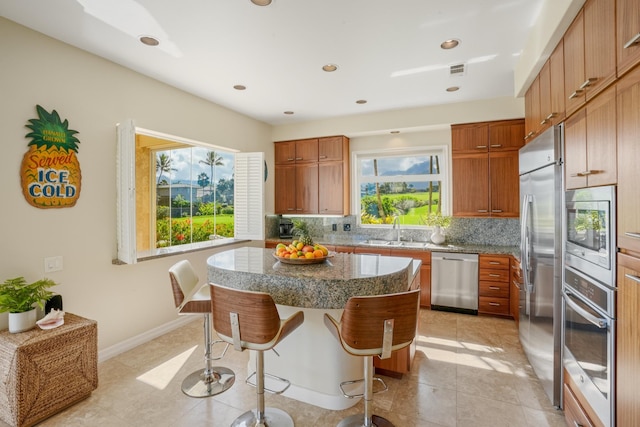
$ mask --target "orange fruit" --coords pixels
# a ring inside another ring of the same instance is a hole
[[[319,249],[317,249],[313,251],[313,256],[316,258],[321,258],[325,256],[323,251]]]
[[[296,253],[292,253],[290,256],[291,259],[296,259],[298,258],[298,254]]]
[[[304,255],[306,259],[313,259],[314,257],[314,253],[312,252],[306,252]]]

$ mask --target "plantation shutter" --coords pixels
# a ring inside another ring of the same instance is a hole
[[[116,158],[117,194],[116,202],[117,218],[116,228],[117,232],[117,262],[129,264],[137,263],[136,242],[135,169],[135,125],[133,120],[126,120],[117,125],[117,154]]]
[[[257,153],[236,153],[235,158],[234,181],[234,222],[235,238],[239,239],[260,240],[264,240],[264,176],[265,172],[264,153],[259,152]]]

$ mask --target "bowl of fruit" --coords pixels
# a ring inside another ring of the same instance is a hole
[[[272,255],[280,262],[287,264],[301,265],[310,264],[318,264],[323,262],[332,256],[324,246],[319,244],[305,245],[302,241],[295,240],[289,244],[283,243],[277,243],[275,254]]]

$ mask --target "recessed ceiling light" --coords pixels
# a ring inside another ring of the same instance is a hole
[[[295,113],[292,111],[284,111],[284,114],[287,115],[292,115]]]
[[[271,4],[272,2],[272,0],[251,0],[252,3],[258,6],[267,6]]]
[[[391,134],[398,134],[401,132],[397,130],[393,130],[395,131],[390,131]]]
[[[233,88],[240,91],[246,89],[246,86],[242,85],[234,85]]]
[[[367,102],[367,100],[361,99],[362,100],[357,100],[356,103],[359,104],[366,104]]]
[[[442,49],[450,49],[454,48],[458,46],[460,42],[460,40],[456,39],[450,39],[445,41],[440,45]]]
[[[327,64],[322,67],[323,71],[328,72],[333,72],[337,70],[338,68],[338,66],[334,64]]]
[[[459,90],[460,88],[457,86],[454,86],[446,88],[446,91],[449,92],[454,92]]]
[[[141,43],[142,43],[149,46],[157,46],[159,45],[159,41],[155,38],[150,36],[141,36],[139,39]]]

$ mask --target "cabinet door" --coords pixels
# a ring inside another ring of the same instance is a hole
[[[295,141],[295,162],[297,163],[318,162],[318,138],[313,139],[299,140]]]
[[[618,235],[617,239],[619,247],[640,253],[640,143],[638,139],[640,132],[640,68],[636,68],[617,83],[617,144],[618,153],[617,222]]]
[[[630,70],[640,62],[640,3],[636,0],[616,0],[616,4],[617,52],[617,57],[618,75],[620,76]]]
[[[524,120],[519,119],[517,120],[509,120],[496,122],[489,124],[489,149],[491,152],[500,151],[506,151],[517,150],[524,145]]]
[[[568,116],[583,105],[586,99],[584,92],[580,87],[584,82],[585,78],[584,59],[584,19],[582,9],[564,35],[565,94],[566,110]]]
[[[341,136],[331,137],[319,138],[318,143],[318,159],[320,162],[329,161],[341,161],[346,160],[345,156],[348,156],[348,147],[346,153],[345,152],[346,137]]]
[[[640,375],[640,319],[637,315],[640,311],[640,259],[627,256],[619,253],[618,263],[617,327],[616,388],[616,407],[617,421],[616,426],[640,426],[640,383],[638,379]]]
[[[540,120],[540,104],[539,81],[538,76],[532,83],[525,95],[525,134],[524,138],[525,142],[532,140],[536,135],[538,133]]]
[[[287,141],[283,142],[278,142],[274,143],[274,150],[275,164],[284,164],[291,163],[291,164],[295,162],[295,141]]]
[[[539,81],[540,115],[539,131],[542,132],[551,126],[553,117],[551,105],[551,84],[550,63],[549,59],[542,68],[538,77]]]
[[[614,184],[617,182],[617,160],[615,155],[617,146],[616,135],[616,94],[615,87],[611,86],[586,106],[587,158],[587,185],[590,187]]]
[[[550,81],[551,115],[551,121],[553,125],[561,123],[565,118],[565,99],[564,76],[564,45],[563,40],[561,40],[549,59]],[[548,116],[544,116],[543,119],[548,119]]]
[[[585,79],[581,86],[585,88],[587,101],[594,97],[615,80],[616,74],[615,1],[611,0],[588,0],[584,7],[584,37]]]
[[[295,165],[291,165],[276,165],[275,170],[275,214],[296,214],[296,176]]]
[[[321,214],[344,214],[345,202],[343,196],[344,190],[343,162],[336,162],[326,163],[320,162],[318,166],[318,212]]]
[[[519,217],[519,160],[517,151],[509,152],[491,152],[489,155],[489,181],[490,213],[492,217]]]
[[[585,173],[587,169],[586,146],[586,110],[583,109],[568,119],[565,123],[565,185],[566,189],[583,188],[587,186],[587,179]]]
[[[318,163],[310,164],[295,165],[295,198],[296,214],[318,214]]]
[[[488,151],[489,139],[489,126],[485,123],[469,123],[471,124],[453,125],[451,126],[452,136],[452,153],[463,153],[486,152]]]
[[[487,154],[456,154],[452,156],[453,208],[453,215],[461,217],[484,217],[489,215],[489,160]]]

